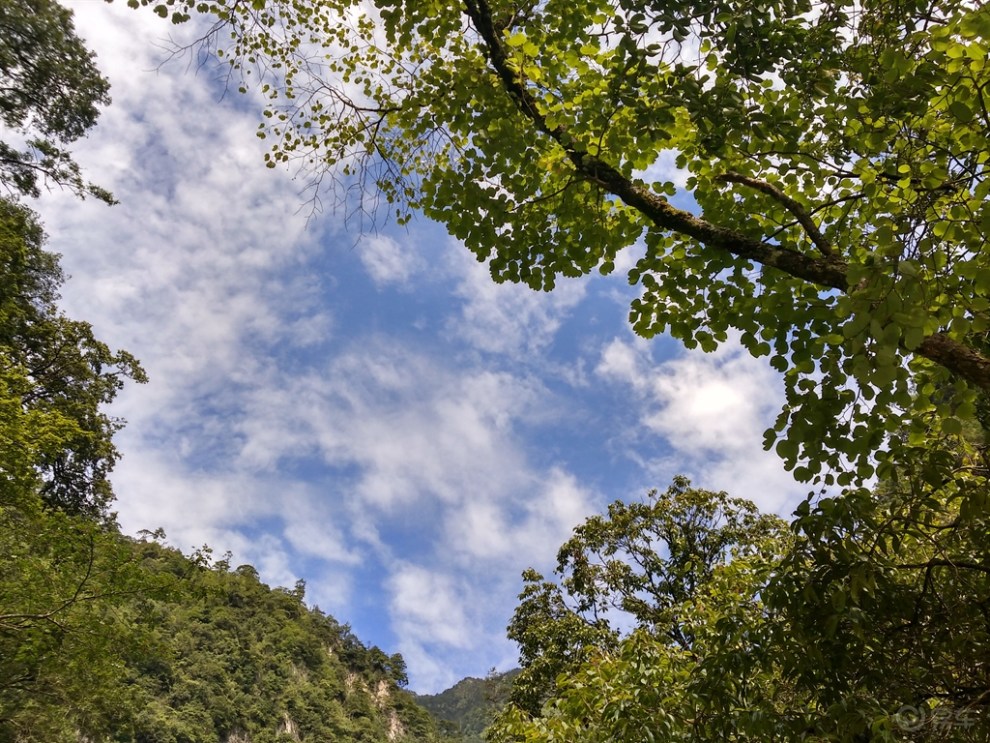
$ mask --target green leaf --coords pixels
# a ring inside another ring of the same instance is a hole
[[[955,100],[948,105],[949,112],[958,120],[963,123],[968,123],[973,119],[974,114],[971,108],[964,102],[960,100]]]

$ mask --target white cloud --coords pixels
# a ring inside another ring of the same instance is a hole
[[[632,386],[636,391],[643,391],[649,384],[649,380],[646,372],[643,367],[647,363],[642,349],[638,350],[632,343],[615,338],[605,346],[602,351],[600,361],[596,371],[600,376],[609,377]]]
[[[589,489],[582,487],[574,476],[559,468],[555,468],[549,473],[537,498],[528,501],[528,519],[523,525],[517,538],[521,546],[527,544],[547,544],[555,555],[558,546],[571,536],[571,531],[593,512],[595,499]]]
[[[408,642],[425,645],[437,643],[458,648],[469,648],[473,643],[475,629],[465,613],[465,603],[462,599],[463,592],[451,576],[409,563],[398,566],[388,580],[391,597],[390,612],[399,633]]]
[[[208,544],[217,552],[233,551],[238,559],[277,564],[278,558],[268,553],[282,550],[274,541],[258,542],[245,536],[243,530],[261,519],[275,516],[280,506],[270,496],[271,491],[286,487],[284,483],[262,481],[248,476],[232,473],[189,472],[179,459],[168,457],[164,452],[136,446],[119,464],[113,476],[117,490],[132,495],[120,499],[117,504],[120,524],[125,531],[134,533],[142,529],[164,528],[170,544],[187,551]],[[280,572],[266,577],[273,580],[286,577]]]
[[[749,449],[753,440],[763,440],[754,432],[764,430],[770,416],[779,406],[782,392],[778,376],[763,363],[737,350],[723,346],[720,353],[703,355],[690,354],[664,364],[658,374],[651,380],[652,392],[662,408],[643,418],[647,427],[671,439],[676,437],[678,448],[713,455]]]
[[[521,587],[517,572],[510,576],[501,571],[494,573],[481,570],[468,574],[454,566],[429,567],[402,560],[394,565],[388,584],[391,599],[389,614],[393,628],[400,639],[399,649],[415,674],[414,688],[422,692],[433,693],[449,687],[465,674],[451,673],[465,657],[474,659],[470,674],[478,677],[494,665],[507,670],[517,664],[517,650],[506,640],[504,629],[510,618],[515,595]]]
[[[316,557],[328,562],[350,565],[360,564],[362,556],[358,550],[348,546],[341,524],[346,519],[347,515],[342,508],[334,509],[326,498],[322,498],[319,494],[312,493],[300,499],[297,505],[283,504],[281,514],[286,523],[283,535],[298,554]]]
[[[670,182],[680,191],[684,192],[690,172],[685,168],[679,168],[676,163],[679,153],[673,150],[664,150],[650,166],[639,174],[640,178],[647,183],[660,182]]]
[[[646,252],[645,244],[642,242],[618,251],[614,262],[615,268],[612,275],[625,278],[628,276],[628,272],[645,256]],[[624,304],[629,301],[624,291],[621,295]],[[625,291],[628,291],[628,287],[625,287]]]
[[[566,316],[586,297],[588,280],[562,280],[552,293],[536,292],[524,285],[508,283],[497,284],[492,279],[487,265],[478,262],[462,247],[456,245],[456,252],[453,256],[454,273],[458,280],[457,295],[463,302],[461,315],[450,323],[450,331],[481,351],[517,357],[525,356],[534,357],[551,342]]]
[[[751,499],[765,510],[787,512],[801,491],[774,453],[762,450],[763,433],[771,425],[779,410],[783,395],[780,377],[762,361],[746,354],[737,344],[725,343],[715,353],[687,352],[674,359],[658,363],[653,360],[649,344],[614,339],[603,348],[597,372],[601,377],[624,383],[636,393],[644,407],[638,419],[644,431],[663,436],[674,453],[647,464],[659,477],[668,478],[675,473],[687,471],[694,476],[696,485],[728,491],[732,495]]]
[[[473,493],[459,507],[448,512],[445,530],[449,546],[470,563],[479,560],[494,561],[519,567],[524,558],[527,564],[547,563],[576,526],[595,510],[595,494],[580,485],[572,475],[559,468],[554,468],[522,492],[517,489],[507,492],[481,490]]]
[[[502,557],[511,550],[515,542],[516,526],[509,521],[508,514],[493,499],[471,498],[462,503],[459,509],[450,511],[447,518],[446,531],[452,547],[472,557],[487,559]]]
[[[248,395],[244,418],[235,425],[243,443],[238,459],[246,467],[269,469],[294,459],[317,456],[330,466],[359,468],[353,491],[362,503],[391,513],[427,500],[457,503],[472,489],[504,488],[516,482],[512,473],[525,471],[525,458],[513,433],[513,423],[539,409],[533,384],[507,374],[473,369],[457,371],[384,337],[338,354],[322,372],[293,375]]]
[[[239,428],[244,444],[241,463],[277,470],[292,458],[317,459],[335,471],[348,472],[344,503],[349,544],[342,555],[331,553],[322,556],[343,561],[356,554],[369,555],[394,571],[383,585],[389,597],[389,621],[420,689],[437,689],[450,682],[450,669],[467,657],[501,658],[511,655],[503,633],[513,605],[520,571],[529,565],[547,566],[574,526],[595,509],[596,495],[560,466],[541,473],[529,463],[518,426],[545,417],[539,386],[519,377],[472,368],[455,369],[385,338],[340,352],[323,373],[285,379],[278,394],[267,388],[248,407]],[[252,459],[248,452],[265,452],[264,459]],[[312,523],[328,523],[326,516],[312,519]]]
[[[380,234],[364,236],[357,247],[360,260],[377,287],[392,285],[405,286],[418,271],[422,264],[420,256],[408,246],[403,246],[390,237]]]

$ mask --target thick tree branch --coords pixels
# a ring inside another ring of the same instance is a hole
[[[564,128],[550,126],[507,55],[491,15],[487,0],[464,0],[465,11],[485,45],[488,60],[506,91],[523,115],[539,130],[556,142],[564,151],[580,175],[599,184],[604,189],[651,220],[658,228],[692,238],[707,247],[778,270],[826,289],[849,292],[848,267],[844,260],[829,249],[821,258],[779,246],[771,245],[718,225],[679,209],[644,185],[629,178],[614,167],[583,149]],[[925,339],[914,351],[984,390],[990,391],[990,360],[968,346],[940,333]],[[792,202],[803,213],[807,214],[801,206]]]
[[[740,233],[713,224],[688,212],[676,208],[665,199],[640,183],[636,183],[609,164],[587,152],[561,127],[549,126],[538,105],[526,88],[506,54],[494,25],[486,0],[465,0],[466,11],[486,45],[489,60],[505,89],[525,116],[541,131],[561,146],[579,174],[599,185],[645,215],[660,228],[693,238],[710,247],[725,251],[735,256],[775,268],[820,286],[845,291],[847,287],[845,262],[832,256],[825,259],[815,258],[787,248],[769,245]]]
[[[944,367],[982,389],[990,391],[990,359],[968,346],[948,337],[941,333],[936,333],[924,339],[915,352],[924,357]]]

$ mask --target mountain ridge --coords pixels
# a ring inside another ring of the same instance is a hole
[[[483,678],[469,676],[462,679],[449,688],[437,694],[415,694],[414,699],[437,720],[444,735],[461,738],[466,743],[482,743],[484,731],[491,722],[493,716],[506,702],[513,678],[519,673],[519,668],[499,673],[493,669]]]

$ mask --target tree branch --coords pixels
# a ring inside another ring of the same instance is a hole
[[[693,238],[706,246],[725,251],[735,256],[775,268],[825,288],[847,290],[846,263],[833,255],[824,259],[815,258],[791,249],[770,245],[717,225],[675,207],[662,197],[643,185],[632,180],[607,163],[584,150],[562,127],[549,126],[538,105],[510,63],[493,24],[490,11],[485,0],[465,0],[466,11],[482,38],[488,51],[488,58],[507,92],[525,116],[540,130],[561,146],[580,175],[596,183],[649,218],[657,227]]]
[[[788,196],[771,183],[731,171],[715,177],[716,181],[742,184],[769,196],[784,206],[804,229],[806,233],[823,255],[828,257],[833,255],[832,246],[820,231],[808,213],[801,204]]]
[[[929,572],[936,567],[950,567],[965,570],[975,571],[990,575],[990,566],[963,560],[958,560],[947,558],[933,558],[925,562],[919,563],[899,564],[892,566],[896,569],[923,569]]]

